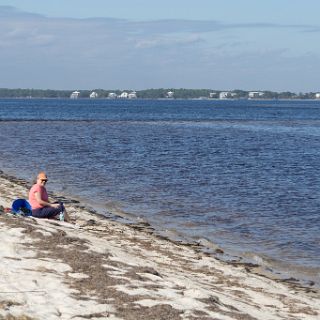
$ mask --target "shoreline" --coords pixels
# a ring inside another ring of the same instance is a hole
[[[126,225],[105,218],[87,210],[81,203],[66,199],[68,211],[75,220],[71,224],[54,220],[27,218],[5,213],[0,214],[0,233],[2,243],[0,273],[4,276],[0,283],[0,316],[7,317],[12,316],[16,319],[106,319],[220,319],[318,319],[320,312],[320,292],[315,288],[307,288],[293,282],[273,279],[266,275],[258,274],[253,266],[241,263],[233,264],[222,261],[200,250],[196,246],[174,242],[155,234],[143,225]],[[11,178],[0,173],[0,205],[10,207],[13,200],[20,197],[26,199],[27,183],[20,179]]]
[[[154,100],[167,101],[177,101],[186,100],[197,101],[201,100],[206,101],[237,101],[241,100],[254,101],[315,101],[320,102],[320,98],[249,98],[245,97],[235,98],[211,98],[207,97],[187,98],[140,98],[129,99],[129,98],[124,99],[122,98],[111,98],[105,97],[95,98],[85,97],[81,97],[74,99],[69,98],[71,97],[0,97],[0,100],[60,100],[83,101],[102,101],[106,100],[111,101],[150,101]]]
[[[269,257],[259,255],[259,253],[249,252],[245,255],[231,249],[229,250],[211,241],[204,238],[195,239],[189,238],[186,234],[182,233],[177,230],[167,230],[159,226],[154,225],[145,219],[114,208],[110,208],[92,203],[86,203],[85,206],[80,203],[85,203],[85,199],[68,194],[49,192],[49,196],[57,201],[63,201],[67,206],[71,205],[89,212],[95,216],[120,224],[138,231],[144,232],[157,238],[168,241],[174,244],[192,248],[197,252],[207,255],[228,264],[238,266],[242,266],[248,269],[252,272],[280,282],[287,282],[303,288],[320,291],[320,285],[319,278],[320,274],[316,275],[314,270],[309,270],[307,274],[303,266],[283,264],[280,260],[276,260]],[[7,174],[0,170],[0,179],[3,178],[30,190],[31,184],[22,178],[17,178],[13,175]],[[27,198],[26,194],[23,198]]]
[[[0,305],[0,315],[5,317],[11,315],[18,319],[23,315],[29,319],[84,319],[89,317],[95,319],[136,319],[141,317],[147,319],[281,319],[285,318],[300,319],[317,319],[320,313],[320,294],[318,290],[302,287],[294,283],[280,281],[256,274],[253,267],[247,264],[239,264],[235,265],[221,261],[186,244],[178,244],[149,232],[142,226],[131,226],[108,220],[89,211],[79,203],[69,200],[68,207],[70,214],[75,220],[71,224],[52,220],[20,217],[5,213],[0,214],[0,232],[4,250],[1,257],[0,273],[6,276],[1,280]],[[6,179],[0,174],[0,206],[9,207],[15,198],[26,198],[27,184],[22,180]],[[30,303],[36,299],[37,303]]]

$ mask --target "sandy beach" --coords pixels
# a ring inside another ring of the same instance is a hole
[[[155,235],[145,224],[128,226],[107,219],[93,213],[82,204],[74,202],[66,204],[73,221],[69,223],[59,221],[18,216],[0,211],[0,239],[1,243],[0,286],[0,319],[204,319],[320,319],[320,295],[317,289],[302,287],[293,282],[276,280],[256,272],[255,268],[248,265],[237,265],[224,262],[203,252],[199,248],[173,242]],[[14,199],[27,197],[28,185],[23,181],[1,174],[0,179],[0,205],[5,208],[10,207]]]

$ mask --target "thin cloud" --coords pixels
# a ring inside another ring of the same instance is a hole
[[[172,87],[177,86],[207,87],[206,82],[215,85],[214,81],[221,83],[235,83],[236,78],[235,74],[248,79],[256,84],[263,70],[269,74],[271,79],[273,74],[280,79],[279,75],[286,65],[286,57],[290,51],[290,44],[285,37],[279,38],[279,44],[275,45],[272,37],[272,48],[264,50],[270,44],[265,44],[264,35],[272,34],[274,38],[281,32],[289,33],[318,32],[320,27],[311,25],[285,25],[265,23],[255,23],[231,24],[214,21],[176,20],[138,21],[110,18],[75,19],[71,18],[53,18],[21,11],[11,7],[0,6],[0,67],[4,76],[0,82],[0,86],[20,86],[30,87],[31,80],[37,86],[45,86],[54,88],[58,85],[64,88],[80,87],[131,87],[140,88],[154,86]],[[43,70],[51,76],[43,80]],[[295,52],[297,56],[294,61],[299,64],[299,53]],[[5,79],[12,79],[9,84]],[[258,46],[255,41],[261,41]],[[245,28],[248,32],[244,33]]]
[[[122,19],[110,18],[89,18],[85,19],[63,18],[50,18],[42,15],[25,12],[9,6],[0,6],[0,15],[3,23],[14,22],[18,20],[27,26],[36,22],[45,26],[53,28],[53,26],[67,26],[75,29],[86,27],[90,30],[94,30],[107,31],[112,29],[124,34],[159,34],[182,33],[200,33],[215,32],[223,30],[238,29],[290,29],[302,31],[313,32],[320,31],[320,26],[313,25],[297,24],[287,24],[261,23],[238,23],[230,24],[212,20],[179,20],[171,19],[167,20],[141,21],[134,21]],[[82,33],[84,29],[80,29]]]
[[[24,17],[22,18],[39,18],[43,17],[43,15],[27,12],[20,10],[12,6],[0,6],[0,17],[3,18]]]
[[[138,48],[169,47],[174,46],[178,46],[183,47],[197,44],[206,42],[203,38],[198,35],[189,35],[191,36],[183,37],[174,37],[176,38],[168,37],[155,37],[148,39],[136,40],[135,43],[135,47]]]
[[[35,46],[35,48],[41,46],[58,48],[63,45],[67,51],[72,48],[86,50],[85,44],[99,48],[103,52],[112,45],[117,46],[120,50],[131,47],[137,49],[144,49],[152,47],[162,47],[188,45],[205,45],[207,37],[206,35],[211,33],[212,37],[219,35],[219,32],[246,29],[256,30],[269,29],[286,29],[304,32],[314,32],[319,31],[319,27],[310,25],[285,25],[262,23],[228,24],[215,21],[179,20],[133,21],[123,19],[107,18],[74,19],[72,18],[51,18],[18,10],[12,7],[4,6],[0,6],[0,15],[2,18],[0,22],[0,48],[16,47],[20,45]],[[113,47],[110,51],[117,51]]]

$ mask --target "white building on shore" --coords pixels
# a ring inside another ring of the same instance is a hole
[[[117,98],[117,94],[112,92],[108,94],[108,98],[111,99],[116,99]]]
[[[264,92],[252,91],[248,94],[249,99],[260,98],[264,95]]]
[[[219,99],[229,99],[233,98],[238,94],[228,91],[224,92],[220,92],[219,97]]]
[[[137,97],[137,95],[135,91],[132,91],[132,92],[128,94],[128,99],[136,99]]]
[[[127,99],[128,97],[128,93],[124,91],[124,92],[121,93],[119,97],[121,99]]]
[[[174,92],[170,91],[168,92],[167,93],[167,98],[173,98],[174,96]]]
[[[90,95],[89,97],[92,99],[98,98],[98,94],[97,93],[93,91]]]
[[[320,99],[320,93],[316,93],[315,96],[316,99]]]
[[[71,99],[78,99],[78,98],[80,94],[80,92],[78,91],[73,91],[70,96]]]

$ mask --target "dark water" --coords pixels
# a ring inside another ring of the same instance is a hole
[[[15,176],[29,180],[41,169],[47,170],[50,181],[47,189],[77,197],[94,206],[101,212],[121,213],[142,217],[160,230],[179,233],[189,239],[204,242],[208,240],[220,245],[227,252],[247,258],[288,275],[294,271],[296,276],[320,283],[320,101],[221,101],[207,100],[187,101],[163,100],[159,101],[93,100],[0,100],[0,163],[2,170]]]

